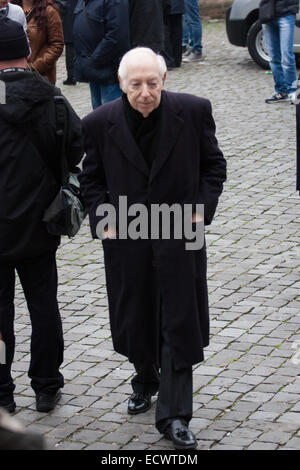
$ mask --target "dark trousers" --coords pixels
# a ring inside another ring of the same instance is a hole
[[[35,392],[54,393],[63,386],[63,377],[58,370],[63,361],[63,335],[62,326],[57,299],[57,284],[58,286],[55,252],[51,252],[44,255],[10,264],[0,264],[0,331],[6,347],[6,364],[0,364],[0,404],[5,402],[12,397],[15,386],[11,374],[11,366],[13,361],[15,345],[14,324],[14,309],[15,271],[17,271],[27,303],[32,327],[31,342],[31,358],[28,375],[31,379],[31,386]]]
[[[182,57],[182,14],[175,14],[173,15],[168,15],[166,20],[165,27],[165,49],[167,56],[170,58],[169,63],[167,60],[167,65],[171,67],[178,67],[181,65]]]
[[[69,43],[65,44],[65,58],[67,74],[67,79],[71,80],[75,80],[74,75],[74,44],[72,43]]]
[[[156,406],[156,426],[159,432],[163,434],[172,420],[179,418],[188,425],[192,417],[193,395],[192,366],[182,369],[176,369],[172,359],[166,329],[162,324],[161,345],[161,366],[159,371],[158,366],[151,364],[134,364],[136,373],[131,382],[133,391],[139,393],[148,393],[154,395],[158,390],[158,396]]]

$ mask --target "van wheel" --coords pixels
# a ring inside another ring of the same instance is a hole
[[[258,19],[255,23],[253,23],[248,32],[247,39],[247,45],[249,53],[255,62],[261,67],[266,70],[270,68],[269,63],[270,60],[267,49],[263,34],[262,28]]]

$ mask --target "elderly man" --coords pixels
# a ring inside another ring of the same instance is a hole
[[[151,406],[151,396],[158,392],[156,411],[156,428],[173,442],[176,449],[196,448],[196,438],[188,428],[192,415],[192,365],[203,361],[203,348],[208,345],[209,335],[205,245],[199,250],[186,250],[184,237],[167,239],[152,236],[126,237],[121,219],[125,216],[123,207],[119,203],[121,196],[126,196],[129,208],[146,206],[150,211],[158,205],[204,204],[205,210],[204,218],[206,225],[211,223],[226,176],[226,164],[215,137],[215,126],[209,101],[192,95],[167,92],[163,90],[166,74],[166,65],[163,58],[147,48],[137,48],[128,52],[120,62],[119,77],[124,96],[97,109],[83,120],[86,156],[81,177],[82,190],[89,212],[92,236],[103,238],[103,243],[112,338],[115,350],[124,355],[134,364],[136,374],[132,380],[133,393],[128,401],[128,414],[136,414],[147,411]],[[103,203],[110,203],[117,211],[119,219],[114,232],[111,224],[103,234]],[[198,215],[194,211],[192,220],[197,221]]]

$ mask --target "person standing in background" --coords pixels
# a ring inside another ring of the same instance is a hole
[[[299,9],[299,0],[262,0],[259,6],[259,15],[270,58],[270,65],[274,81],[275,92],[264,101],[269,104],[281,102],[293,102],[295,96],[297,75],[295,57],[293,49],[295,22],[295,16]]]
[[[69,0],[66,4],[65,8],[62,12],[62,21],[64,37],[65,49],[65,56],[67,75],[67,79],[63,81],[63,85],[76,85],[76,81],[74,75],[74,41],[73,32],[74,14],[74,10],[77,4],[77,0]]]
[[[75,79],[80,82],[89,82],[93,110],[106,102],[112,101],[120,97],[122,93],[117,78],[117,72],[119,61],[124,53],[130,48],[129,37],[129,17],[128,0],[79,0],[74,11],[74,23],[73,32],[74,36],[75,56],[74,68],[75,72]]]
[[[183,48],[186,49],[183,60],[185,62],[196,62],[202,59],[202,30],[201,17],[200,19],[198,0],[184,0],[185,9],[183,29],[184,30],[183,41]]]
[[[47,77],[53,85],[56,81],[56,62],[63,52],[64,44],[62,24],[59,12],[55,4],[50,0],[12,0],[11,3],[21,6],[23,8],[27,22],[27,31],[31,52],[28,62],[31,67],[42,75]]]
[[[171,62],[170,66],[176,67],[180,67],[182,59],[182,36],[183,32],[182,23],[182,16],[184,12],[184,0],[168,0],[169,2],[170,8],[169,12],[165,16],[165,49],[168,56],[171,57]]]

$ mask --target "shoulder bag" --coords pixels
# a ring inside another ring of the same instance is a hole
[[[78,180],[77,174],[69,172],[66,156],[65,147],[66,125],[66,106],[63,96],[55,96],[56,118],[56,133],[61,153],[61,179],[62,183],[59,191],[57,195],[45,212],[42,220],[46,223],[47,231],[53,235],[66,235],[70,238],[75,236],[78,232],[84,219],[87,214],[84,205],[80,190],[80,184]]]

